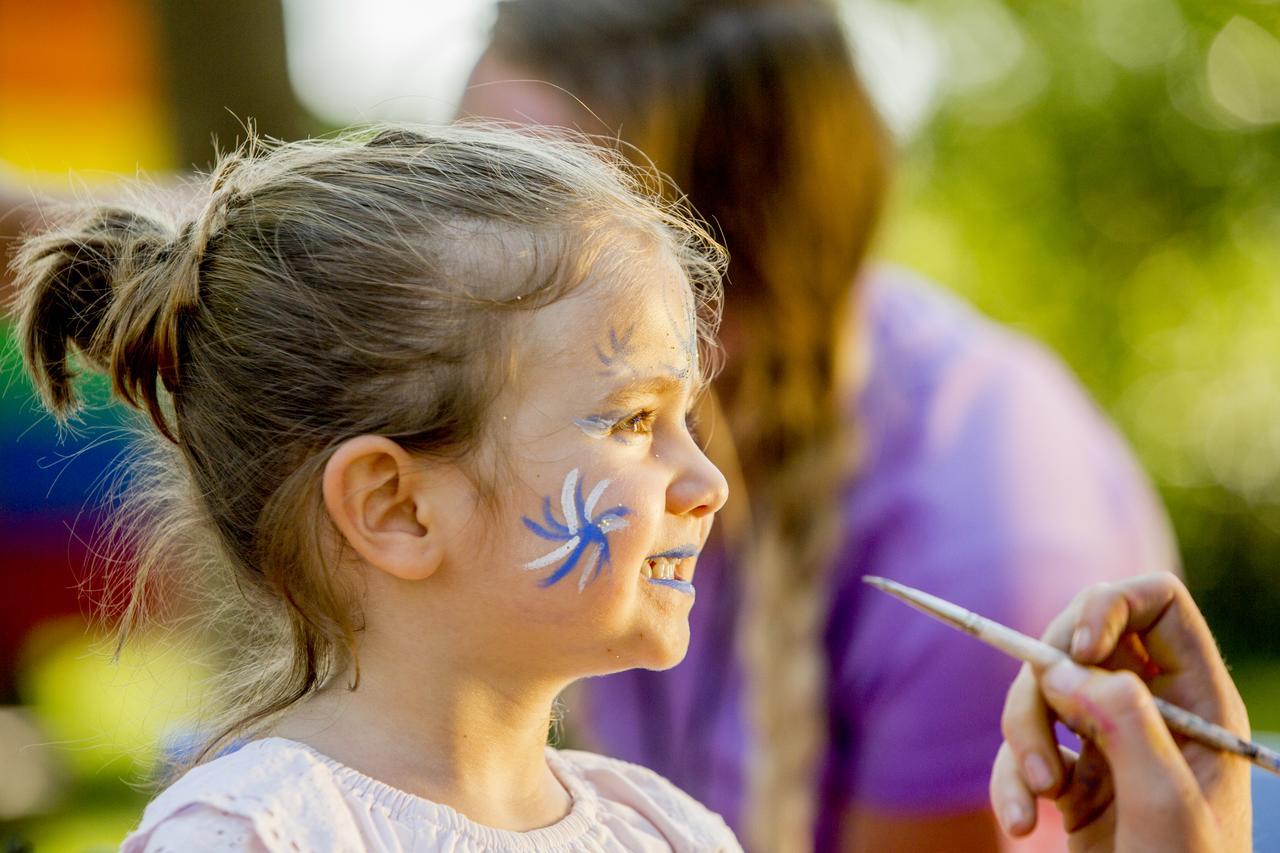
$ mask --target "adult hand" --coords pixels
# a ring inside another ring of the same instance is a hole
[[[1001,724],[1005,740],[996,758],[990,785],[991,801],[1004,829],[1014,836],[1026,835],[1036,826],[1035,797],[1054,798],[1075,851],[1248,851],[1251,845],[1250,766],[1246,760],[1170,734],[1152,701],[1153,694],[1243,736],[1249,736],[1248,716],[1203,618],[1183,584],[1172,574],[1162,573],[1088,588],[1052,623],[1042,639],[1069,653],[1072,659],[1039,672],[1025,665],[1009,691]],[[1056,744],[1052,725],[1059,719],[1083,737],[1079,755]]]

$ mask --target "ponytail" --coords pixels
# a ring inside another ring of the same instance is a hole
[[[159,431],[173,442],[175,435],[161,405],[158,380],[172,392],[176,387],[176,369],[179,359],[179,315],[193,307],[194,274],[173,239],[173,229],[153,218],[119,207],[97,207],[77,215],[64,226],[27,240],[15,257],[17,334],[37,390],[49,410],[62,421],[79,407],[73,384],[76,375],[70,364],[73,347],[111,379],[114,391],[129,404],[149,414]]]

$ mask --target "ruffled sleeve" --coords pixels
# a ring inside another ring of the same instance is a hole
[[[154,826],[147,835],[131,837],[121,849],[126,853],[253,853],[268,853],[268,849],[257,833],[250,819],[210,807],[195,805],[171,815]]]

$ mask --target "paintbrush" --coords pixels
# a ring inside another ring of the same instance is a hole
[[[1041,668],[1047,668],[1071,658],[1061,650],[935,596],[881,577],[864,576],[863,581],[897,598],[940,621],[967,633],[1011,656]],[[1215,749],[1241,755],[1260,767],[1280,775],[1280,753],[1244,739],[1222,727],[1157,697],[1153,697],[1156,706],[1170,730]]]

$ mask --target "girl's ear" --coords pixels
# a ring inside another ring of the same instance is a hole
[[[422,580],[434,573],[444,558],[443,537],[433,527],[433,513],[428,490],[419,487],[425,472],[422,465],[395,442],[381,436],[365,435],[350,439],[338,447],[325,466],[322,484],[324,502],[329,515],[339,532],[357,553],[371,566],[403,580]]]

